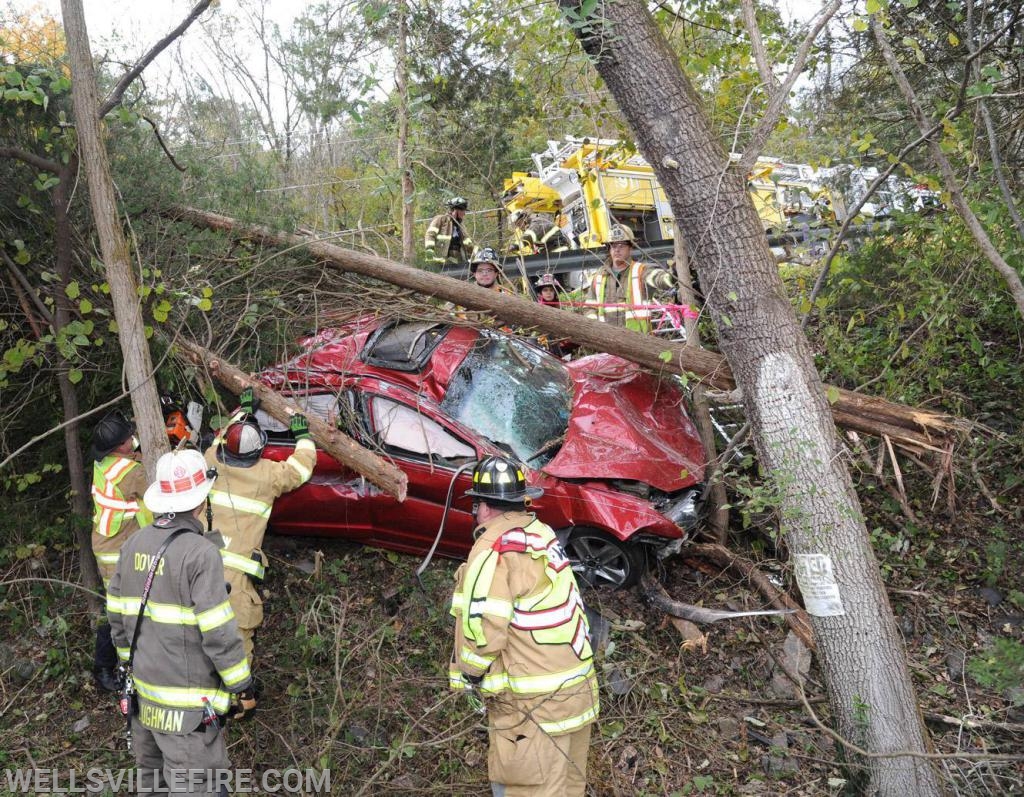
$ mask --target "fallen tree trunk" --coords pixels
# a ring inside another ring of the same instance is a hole
[[[355,470],[376,486],[400,502],[405,500],[407,492],[407,477],[404,472],[373,452],[361,446],[351,438],[314,416],[307,416],[311,433],[317,445],[341,463]],[[267,387],[249,377],[245,372],[194,342],[179,338],[174,344],[191,364],[207,370],[222,385],[236,395],[251,387],[263,410],[280,422],[288,424],[292,415],[303,412],[300,407]]]
[[[400,264],[394,261],[321,242],[312,237],[275,230],[195,208],[172,206],[163,215],[201,227],[222,231],[230,235],[280,247],[301,246],[333,268],[370,277],[471,309],[486,311],[505,322],[522,327],[535,327],[554,336],[569,338],[592,349],[612,353],[660,373],[681,371],[696,376],[701,382],[718,390],[731,391],[736,385],[726,359],[717,352],[695,348],[618,328],[522,298],[481,288],[476,285]],[[828,388],[836,424],[873,436],[887,436],[894,443],[922,455],[950,448],[956,436],[968,430],[968,423],[950,416],[840,389]]]

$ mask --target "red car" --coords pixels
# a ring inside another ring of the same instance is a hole
[[[367,318],[302,339],[304,354],[260,374],[260,379],[395,463],[408,475],[408,498],[400,503],[321,451],[311,481],[275,502],[270,526],[279,533],[333,536],[400,551],[423,554],[436,536],[450,488],[454,497],[437,553],[464,558],[472,544],[471,500],[462,496],[470,484],[471,462],[499,453],[521,462],[529,484],[545,491],[532,510],[559,533],[577,574],[591,584],[629,586],[641,576],[649,552],[662,557],[677,551],[698,522],[706,455],[685,409],[685,395],[674,381],[656,379],[625,360],[604,353],[564,364],[532,344],[505,334],[428,322],[384,322]],[[286,428],[262,412],[259,420],[270,436],[264,457],[285,459],[293,444]]]

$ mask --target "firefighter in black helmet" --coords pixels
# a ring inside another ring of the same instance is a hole
[[[462,196],[450,198],[447,202],[448,211],[433,218],[428,225],[424,240],[428,261],[436,263],[464,263],[473,255],[474,243],[464,228],[463,223],[469,202]]]
[[[94,509],[91,545],[104,586],[108,584],[116,569],[122,547],[129,537],[153,519],[142,499],[149,482],[139,454],[134,425],[119,411],[115,410],[104,416],[94,428],[90,454],[94,461],[92,491]],[[105,620],[97,628],[93,672],[97,686],[107,691],[117,691],[116,669],[117,661],[109,624]]]
[[[489,741],[488,772],[494,793],[549,794],[584,797],[591,727],[599,712],[596,675],[586,616],[573,571],[552,529],[526,510],[544,491],[528,486],[522,468],[505,457],[491,455],[477,464],[467,496],[474,498],[475,542],[467,561],[457,572],[451,612],[455,618],[455,645],[449,675],[452,689],[479,691],[487,706]]]

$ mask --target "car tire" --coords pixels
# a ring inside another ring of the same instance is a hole
[[[587,528],[574,528],[570,532],[563,546],[578,581],[583,585],[594,587],[609,587],[617,589],[633,586],[639,581],[646,567],[646,552],[642,545],[625,542],[602,530]]]

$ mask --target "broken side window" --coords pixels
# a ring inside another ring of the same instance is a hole
[[[428,456],[446,460],[474,459],[477,453],[473,447],[453,435],[437,422],[410,406],[379,396],[372,396],[370,402],[373,424],[380,443],[387,447],[420,456]]]

